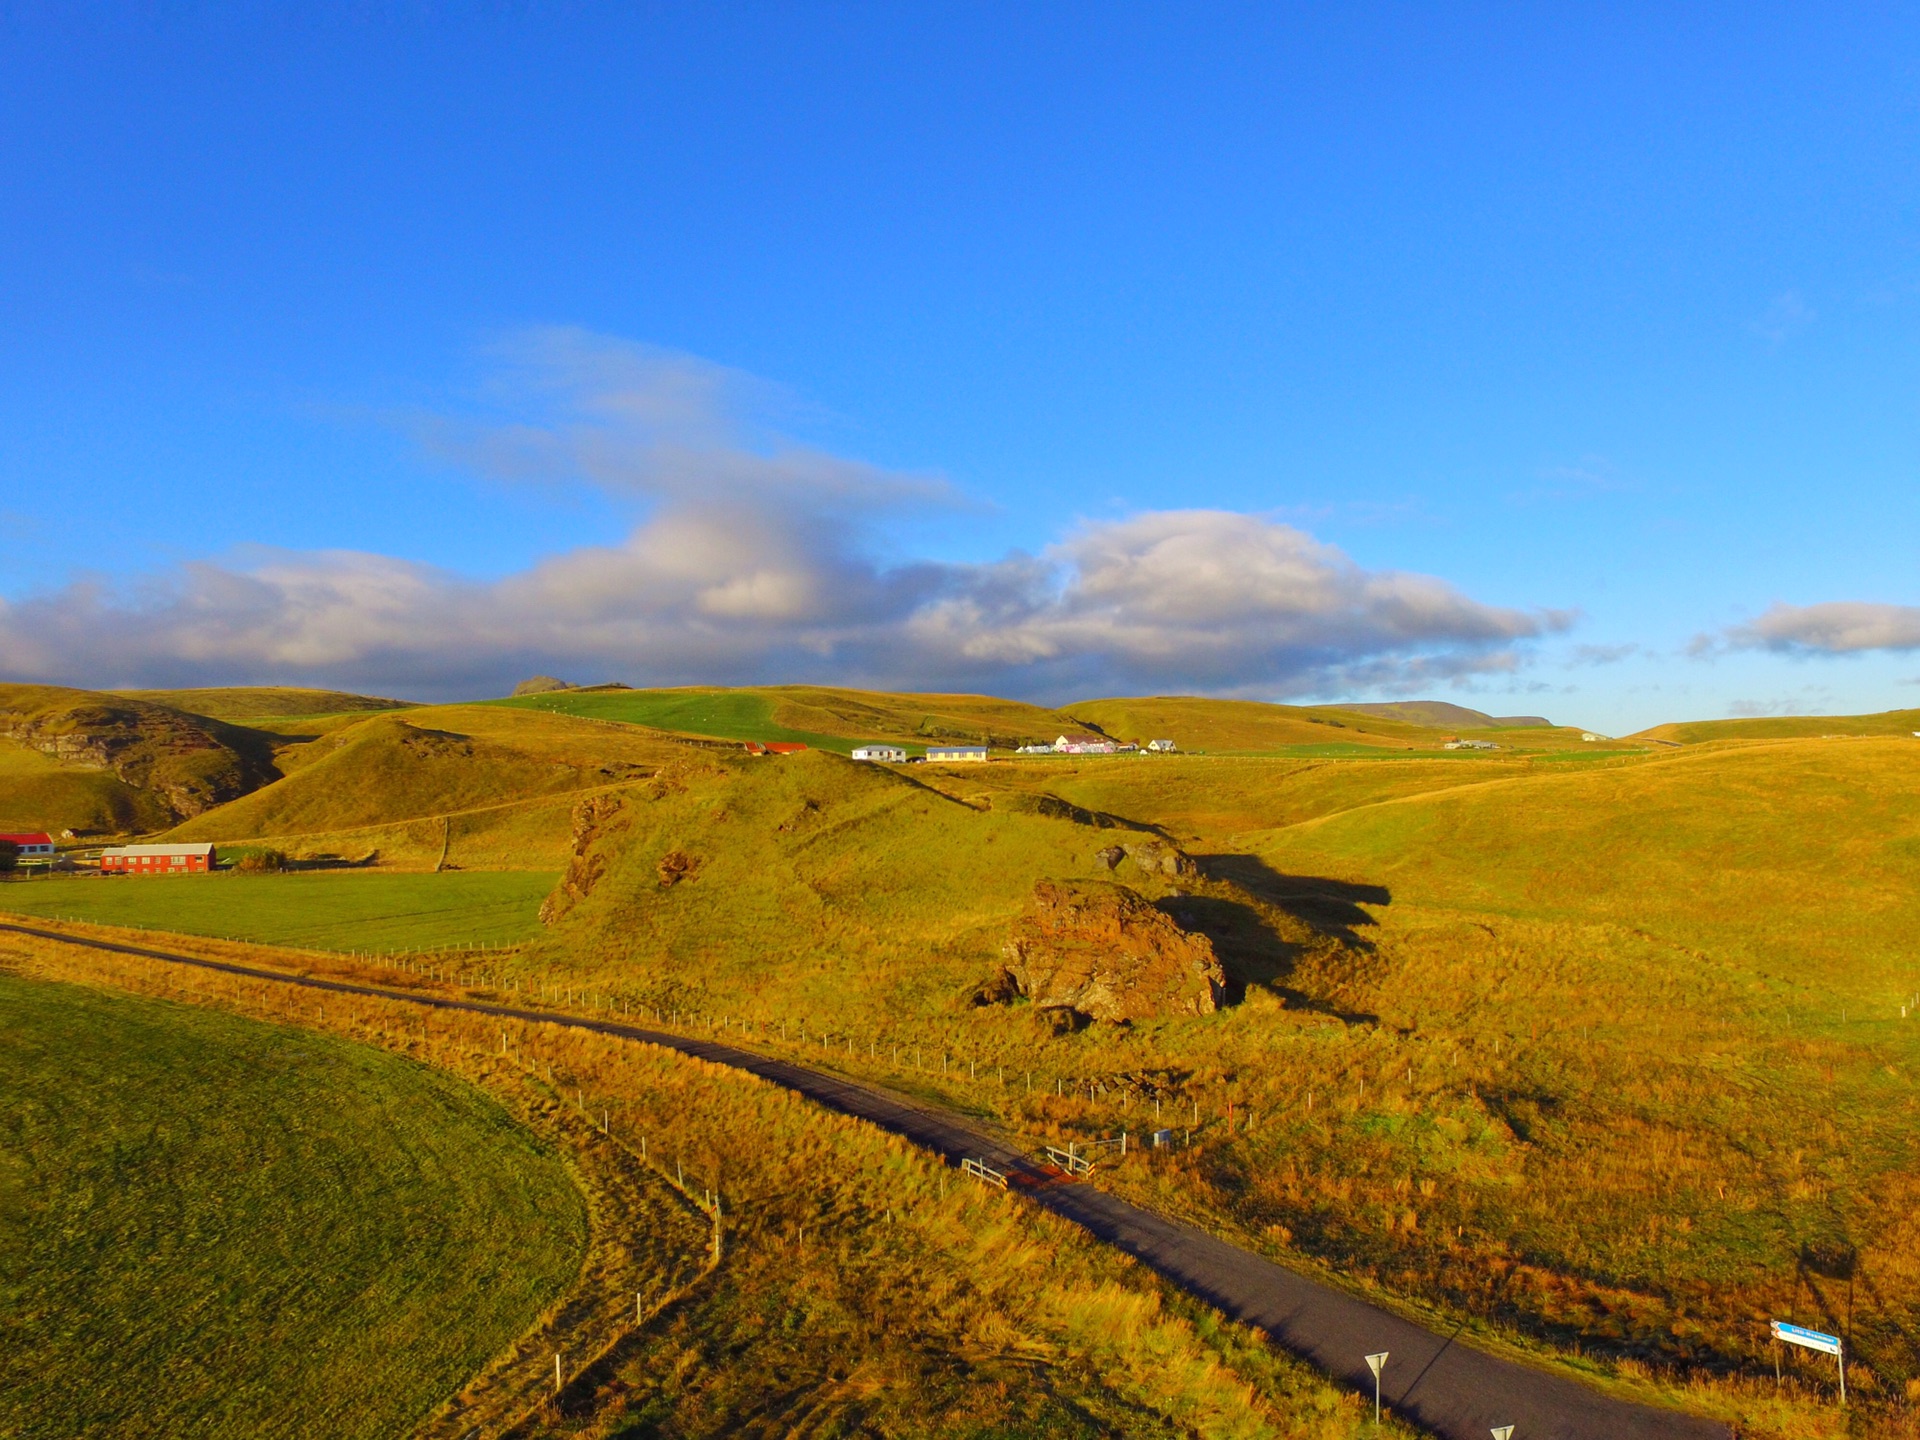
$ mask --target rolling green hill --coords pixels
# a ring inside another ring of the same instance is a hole
[[[866,740],[890,740],[914,746],[947,742],[982,743],[1006,748],[1051,739],[1063,728],[1079,733],[1081,727],[1057,714],[1035,706],[983,696],[891,694],[805,686],[728,689],[701,687],[666,690],[600,689],[533,694],[489,702],[495,705],[623,722],[688,735],[738,741],[794,741],[841,753]]]
[[[1920,733],[1920,710],[1898,710],[1869,715],[1843,716],[1783,716],[1661,724],[1631,737],[1693,745],[1718,740],[1756,740],[1877,736],[1899,736],[1911,738]]]
[[[576,791],[644,776],[685,748],[641,730],[484,705],[417,708],[401,714],[376,714],[279,754],[285,778],[176,828],[171,838],[216,841],[314,839],[366,828],[568,796]],[[564,843],[566,808],[563,804],[550,822],[554,840]],[[545,856],[526,868],[550,863]]]
[[[410,708],[409,702],[335,691],[281,687],[250,686],[206,689],[159,690],[133,690],[112,692],[125,697],[166,706],[193,714],[245,724],[276,717],[300,717]]]

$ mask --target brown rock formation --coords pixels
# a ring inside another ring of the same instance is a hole
[[[538,918],[543,925],[551,925],[591,892],[605,871],[605,861],[594,849],[595,842],[609,823],[624,807],[619,795],[602,793],[583,798],[573,807],[571,828],[573,851],[568,867],[560,882],[542,903]]]
[[[1120,1021],[1216,1011],[1224,995],[1225,974],[1206,936],[1185,931],[1131,888],[1106,882],[1075,883],[1043,881],[1036,884],[1030,908],[1005,946],[1006,972],[1020,992],[1042,1009],[1066,1008],[1099,1020]]]

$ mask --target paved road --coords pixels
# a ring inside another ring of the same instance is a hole
[[[0,930],[277,983],[586,1030],[627,1038],[742,1070],[902,1136],[952,1162],[974,1158],[1008,1174],[1013,1189],[1141,1261],[1176,1285],[1232,1318],[1264,1330],[1277,1343],[1365,1394],[1373,1390],[1364,1355],[1389,1351],[1382,1393],[1393,1412],[1448,1440],[1487,1440],[1494,1425],[1514,1425],[1513,1440],[1730,1440],[1730,1429],[1716,1422],[1611,1398],[1574,1381],[1478,1350],[1209,1235],[1066,1177],[953,1115],[823,1072],[726,1045],[622,1023],[288,974],[0,922]]]

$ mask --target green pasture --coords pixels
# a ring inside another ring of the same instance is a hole
[[[502,699],[485,703],[625,723],[680,733],[727,740],[798,742],[820,749],[845,753],[862,741],[856,738],[791,729],[773,722],[774,698],[759,693],[719,690],[666,690],[580,693],[559,692]]]
[[[561,1165],[481,1093],[449,1075],[340,1039],[209,1010],[0,974],[0,1292],[0,1434],[15,1440],[305,1440],[400,1436],[521,1332],[572,1279],[587,1242],[585,1206]]]
[[[518,944],[538,931],[537,908],[558,879],[551,873],[508,871],[415,873],[326,872],[106,877],[68,876],[0,883],[0,911],[321,950],[414,950]]]

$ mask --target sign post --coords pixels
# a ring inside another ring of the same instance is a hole
[[[1384,1365],[1389,1357],[1389,1352],[1379,1352],[1366,1355],[1365,1359],[1375,1379],[1376,1401],[1375,1424],[1379,1425],[1381,1417],[1381,1378]]]
[[[1511,1425],[1491,1427],[1490,1433],[1493,1440],[1511,1440],[1515,1427]]]
[[[1776,1341],[1833,1355],[1837,1361],[1839,1377],[1839,1398],[1842,1405],[1846,1403],[1844,1348],[1840,1337],[1774,1319],[1771,1323],[1772,1338]]]

